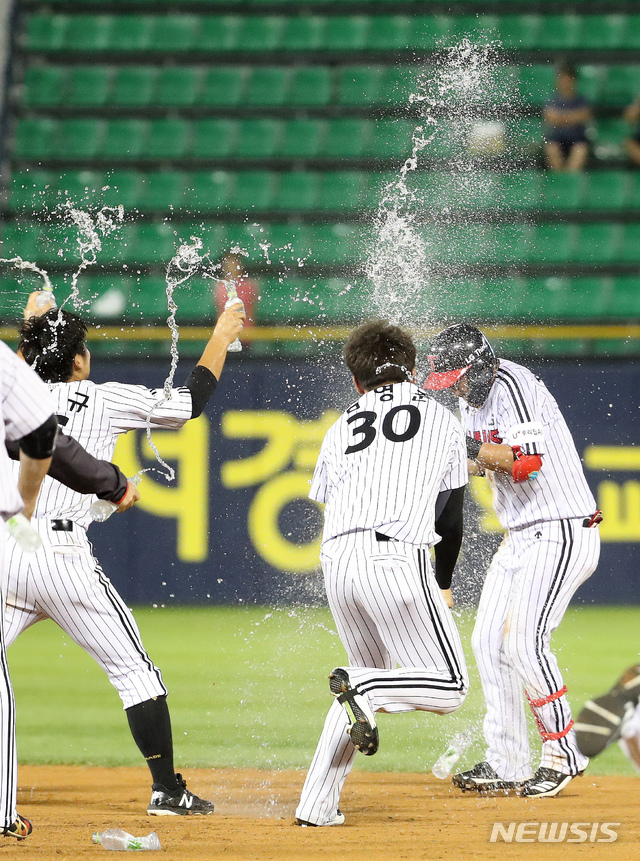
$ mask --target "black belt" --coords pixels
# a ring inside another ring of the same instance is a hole
[[[381,542],[387,542],[395,540],[383,534],[376,531],[375,534],[376,539]]]
[[[51,522],[53,531],[60,531],[69,532],[73,530],[74,526],[73,521],[64,519],[62,520],[52,520]]]

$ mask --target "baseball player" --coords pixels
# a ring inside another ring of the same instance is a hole
[[[348,665],[334,669],[330,676],[330,692],[336,697],[327,718],[297,806],[296,824],[303,826],[341,825],[345,819],[338,807],[340,793],[358,749],[368,756],[376,753],[379,742],[375,713],[423,710],[444,714],[455,711],[465,699],[468,681],[460,638],[449,607],[451,579],[462,539],[462,507],[467,475],[466,450],[459,422],[414,383],[415,345],[404,331],[383,321],[373,321],[353,331],[345,347],[345,358],[359,396],[328,431],[321,448],[310,489],[312,499],[325,503],[321,559],[329,605],[347,653]],[[435,545],[435,577],[428,550]]]
[[[5,532],[5,522],[21,510],[28,516],[34,505],[43,479],[51,462],[57,429],[53,401],[47,389],[37,377],[4,343],[0,342],[0,596],[0,605],[3,609],[6,597]],[[32,832],[32,824],[16,812],[17,778],[17,763],[15,739],[15,704],[6,658],[4,628],[0,612],[0,826],[4,835],[12,835],[22,840]],[[4,444],[5,440],[20,441],[20,470],[17,482]]]
[[[621,749],[637,771],[640,772],[640,663],[627,668],[611,689],[606,693],[587,702],[576,719],[575,727],[578,744],[582,753],[590,758],[601,753],[608,745],[617,740]]]
[[[597,525],[601,520],[570,433],[557,404],[540,379],[524,367],[496,357],[490,344],[477,328],[463,323],[447,328],[431,344],[432,371],[425,384],[431,390],[451,388],[459,396],[462,425],[466,432],[470,472],[485,473],[491,484],[495,509],[506,535],[488,570],[479,605],[472,642],[487,705],[484,727],[487,760],[453,778],[454,784],[465,790],[519,791],[525,797],[554,796],[587,767],[588,759],[579,751],[562,675],[550,647],[550,637],[562,619],[573,594],[595,569],[599,558],[600,538]],[[540,767],[532,774],[522,689],[523,685],[543,742]]]
[[[145,652],[135,620],[94,557],[86,535],[92,496],[71,491],[46,477],[37,503],[34,522],[42,538],[42,549],[28,557],[17,545],[11,546],[8,559],[8,600],[5,620],[7,643],[12,642],[23,630],[41,619],[51,618],[99,663],[120,695],[135,742],[148,763],[153,782],[152,795],[147,811],[151,815],[210,814],[214,805],[190,792],[181,776],[174,771],[171,725],[161,673]],[[227,349],[241,331],[244,313],[240,304],[222,313],[202,356],[183,387],[174,388],[165,402],[162,391],[117,383],[94,384],[90,380],[90,355],[86,345],[87,327],[79,317],[66,311],[51,310],[23,322],[19,348],[25,359],[49,385],[60,424],[94,456],[111,458],[118,435],[147,425],[148,416],[152,427],[179,428],[188,420],[199,415],[216,386],[225,361]]]

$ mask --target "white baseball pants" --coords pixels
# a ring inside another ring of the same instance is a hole
[[[16,807],[17,789],[17,762],[15,728],[15,702],[6,657],[6,647],[3,621],[0,617],[0,829],[9,827],[15,822],[17,815]],[[6,592],[6,550],[7,534],[4,520],[0,519],[0,607],[4,607]]]
[[[167,693],[160,672],[145,651],[135,619],[95,559],[84,529],[74,524],[73,531],[54,531],[50,520],[32,520],[42,539],[42,547],[34,553],[24,553],[11,538],[8,542],[6,564],[7,595],[4,623],[7,648],[28,626],[47,618],[53,619],[79,645],[98,662],[121,697],[124,709]]]
[[[493,559],[484,583],[472,640],[473,649],[480,673],[487,709],[483,727],[487,744],[486,759],[503,780],[522,781],[532,777],[523,687],[532,709],[543,741],[541,765],[566,774],[576,774],[587,766],[588,760],[578,749],[563,678],[550,646],[551,635],[560,623],[574,593],[596,568],[601,550],[598,528],[584,528],[580,519],[545,522],[509,532]]]
[[[464,700],[468,686],[467,672],[459,634],[451,612],[446,605],[431,568],[428,548],[393,541],[379,542],[373,531],[348,533],[323,543],[321,557],[327,595],[339,635],[347,651],[348,671],[352,686],[367,698],[372,710],[393,713],[422,710],[444,714],[455,711]],[[335,816],[342,787],[351,768],[356,751],[347,734],[348,718],[342,706],[335,700],[330,709],[303,788],[296,817],[322,826]]]

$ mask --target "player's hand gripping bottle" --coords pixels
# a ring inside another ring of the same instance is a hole
[[[101,499],[96,499],[89,508],[89,513],[93,521],[101,523],[109,519],[113,513],[117,510],[118,505],[110,501]],[[142,474],[137,474],[127,480],[128,482],[136,486],[138,486],[142,478]]]

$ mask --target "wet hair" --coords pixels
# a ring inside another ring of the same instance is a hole
[[[411,378],[411,373],[415,366],[416,356],[416,348],[409,334],[385,320],[374,320],[360,326],[351,333],[344,347],[344,358],[349,369],[360,385],[366,390],[370,390],[386,383],[404,382]]]
[[[87,324],[77,315],[65,310],[52,309],[42,315],[32,317],[21,323],[19,349],[25,360],[46,383],[65,382],[72,376],[74,359],[78,355],[85,355],[87,351],[86,344]]]

